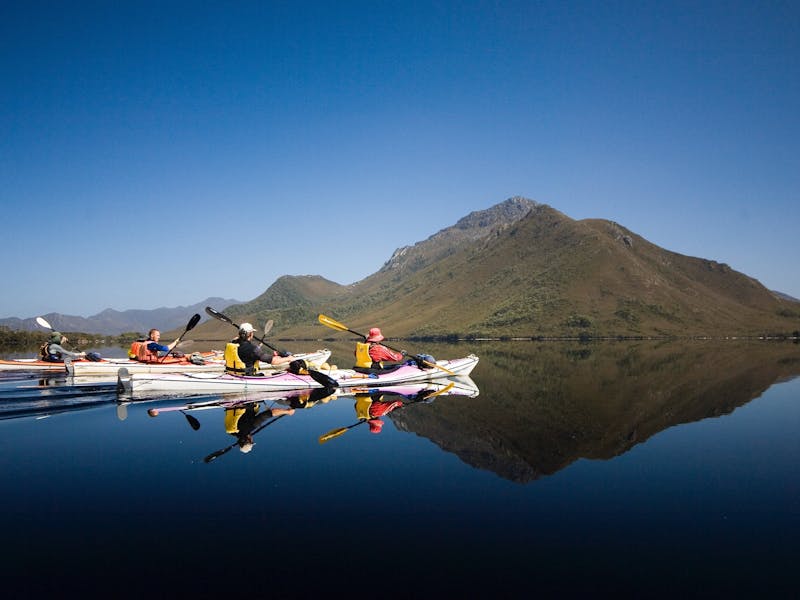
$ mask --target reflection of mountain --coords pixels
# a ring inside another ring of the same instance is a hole
[[[480,370],[472,375],[482,392],[478,399],[454,399],[397,412],[392,418],[399,428],[430,439],[468,464],[494,472],[504,478],[522,483],[559,471],[579,459],[611,459],[669,427],[727,414],[757,397],[776,382],[800,374],[800,347],[794,344],[771,342],[681,342],[604,343],[588,345],[552,343],[491,343],[474,349],[481,357]]]

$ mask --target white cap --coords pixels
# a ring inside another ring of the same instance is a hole
[[[254,329],[253,325],[247,322],[240,324],[239,331],[241,333],[250,333],[254,331]]]

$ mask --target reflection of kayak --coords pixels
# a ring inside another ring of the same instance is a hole
[[[255,390],[273,391],[320,388],[325,387],[310,375],[299,375],[288,372],[281,372],[259,376],[240,376],[222,373],[188,373],[154,374],[127,373],[121,370],[118,376],[118,388],[121,392],[158,391],[229,392]],[[468,376],[480,360],[474,354],[463,358],[437,361],[437,367],[421,368],[413,365],[405,364],[395,369],[377,374],[368,375],[351,369],[336,369],[321,371],[326,375],[334,379],[340,388],[367,387],[377,387],[420,382],[433,381],[451,376]]]
[[[310,408],[319,402],[326,403],[331,400],[353,398],[360,393],[369,393],[373,395],[387,394],[413,398],[421,395],[426,397],[455,395],[473,398],[479,396],[479,389],[469,376],[462,376],[454,378],[447,378],[413,384],[373,387],[337,388],[333,390],[325,390],[321,388],[283,391],[251,392],[238,392],[227,394],[221,394],[210,400],[200,400],[172,406],[158,406],[147,411],[150,416],[156,416],[162,413],[179,411],[183,412],[236,407],[263,402],[274,402],[289,408]],[[163,398],[163,394],[157,397]]]
[[[126,359],[105,359],[97,362],[85,361],[75,361],[67,368],[68,372],[78,375],[106,375],[112,378],[116,378],[120,368],[125,367],[129,373],[170,373],[183,372],[200,373],[204,372],[219,373],[224,372],[225,364],[221,353],[215,352],[201,355],[206,364],[195,364],[187,358],[180,360],[173,359],[168,362],[149,363]],[[299,353],[293,356],[306,360],[309,364],[320,365],[328,360],[332,351],[325,349],[319,349],[314,352],[308,353]],[[273,370],[271,365],[264,364],[261,369],[268,370]]]

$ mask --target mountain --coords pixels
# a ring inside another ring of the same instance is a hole
[[[393,337],[546,337],[753,336],[791,333],[800,329],[800,303],[765,288],[760,282],[719,262],[677,254],[657,246],[616,222],[600,219],[574,220],[547,205],[516,196],[488,209],[472,213],[421,242],[396,250],[379,271],[352,285],[342,286],[319,277],[282,277],[256,299],[233,308],[238,319],[259,323],[274,319],[273,335],[288,338],[319,338],[348,335],[324,328],[316,321],[319,313],[327,314],[361,333],[376,325]],[[208,333],[210,339],[229,337],[230,328],[208,323],[193,334],[196,339]]]
[[[194,313],[200,313],[204,320],[208,319],[204,309],[206,305],[223,308],[240,303],[236,300],[213,297],[190,306],[166,307],[148,310],[139,310],[135,309],[123,311],[108,309],[89,317],[83,317],[50,313],[42,316],[57,330],[64,331],[116,335],[128,332],[136,332],[143,333],[152,328],[157,328],[163,331],[178,329],[182,331]],[[5,326],[13,330],[24,330],[29,331],[42,330],[33,317],[25,319],[13,318],[0,319],[0,326]]]

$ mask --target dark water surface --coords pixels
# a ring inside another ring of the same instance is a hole
[[[241,453],[226,428],[223,408],[190,412],[198,429],[180,411],[148,416],[147,409],[185,404],[185,398],[166,397],[119,406],[112,382],[75,390],[53,376],[0,373],[0,476],[4,554],[0,570],[8,590],[50,591],[56,594],[100,590],[112,597],[238,597],[429,595],[434,594],[583,597],[609,593],[619,596],[788,597],[795,592],[800,528],[800,347],[786,342],[622,342],[616,343],[494,342],[428,346],[424,350],[442,359],[477,353],[482,360],[471,376],[481,393],[476,397],[441,395],[391,411],[378,435],[364,422],[321,444],[321,435],[359,422],[353,397],[335,398],[279,419],[257,434],[251,452]],[[348,367],[349,349],[333,348],[333,361]]]

